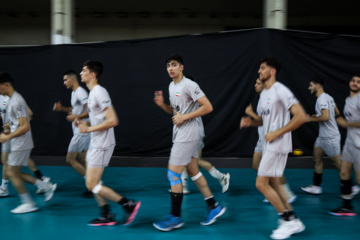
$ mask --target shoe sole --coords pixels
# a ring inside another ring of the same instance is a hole
[[[32,208],[26,211],[22,212],[14,212],[13,210],[9,211],[14,214],[22,214],[34,212],[39,210],[39,208],[35,207]]]
[[[122,224],[125,226],[130,225],[135,219],[137,215],[139,209],[141,205],[141,204],[140,200],[139,203],[138,201],[133,211],[127,220],[125,224]]]
[[[338,214],[340,213],[327,212],[331,215],[336,216],[355,216],[358,214],[354,213],[342,213]]]
[[[200,224],[205,226],[213,224],[217,219],[217,218],[221,216],[225,213],[226,209],[224,206],[221,211],[210,221],[208,223],[202,222],[200,222]]]
[[[48,195],[50,196],[46,196],[45,201],[47,202],[51,200],[53,198],[55,190],[56,190],[57,186],[57,184],[53,184],[51,187],[52,189],[48,191],[50,191],[52,192]]]
[[[296,231],[287,236],[279,237],[274,237],[273,234],[271,235],[270,236],[271,239],[279,240],[286,239],[292,236],[292,235],[296,235],[295,234],[303,232],[305,230],[305,226],[302,224],[301,223],[301,227]]]
[[[225,185],[225,191],[223,188],[222,193],[224,193],[228,190],[230,182],[230,175],[228,172],[229,176],[228,174],[229,177],[227,183],[226,187]]]
[[[103,226],[112,226],[117,224],[116,220],[115,222],[104,223],[98,224],[90,224],[90,223],[86,225],[91,226],[96,226],[94,227]]]
[[[157,225],[155,224],[157,223],[153,223],[153,226],[159,230],[164,231],[166,232],[171,231],[175,229],[181,228],[184,224],[184,222],[181,223],[175,226],[167,228],[161,228]]]
[[[5,196],[0,196],[0,198],[5,198],[11,196],[9,195],[3,195]]]
[[[319,193],[316,193],[310,192],[306,190],[305,190],[301,187],[300,187],[303,192],[313,195],[321,195],[322,193],[323,192]]]

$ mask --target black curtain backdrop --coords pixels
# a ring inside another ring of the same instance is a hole
[[[66,89],[63,83],[63,73],[70,68],[80,72],[83,64],[86,60],[98,60],[104,63],[104,72],[99,81],[109,92],[120,121],[115,130],[117,144],[114,155],[129,156],[168,156],[171,146],[172,125],[171,117],[154,104],[153,99],[155,90],[163,90],[168,103],[168,86],[171,81],[166,71],[165,58],[172,54],[180,54],[184,59],[185,73],[194,77],[213,105],[215,111],[203,117],[206,133],[204,155],[210,157],[248,157],[252,155],[258,137],[256,129],[239,130],[239,123],[246,107],[254,96],[254,86],[261,56],[272,55],[281,59],[283,63],[282,70],[278,73],[277,80],[288,86],[294,93],[309,114],[314,114],[316,97],[311,95],[308,90],[309,80],[315,76],[322,76],[325,80],[325,91],[333,96],[341,112],[345,99],[349,93],[348,83],[354,73],[360,72],[360,37],[293,31],[283,31],[264,29],[251,30],[150,39],[84,44],[10,48],[0,48],[0,71],[8,71],[15,78],[15,89],[23,95],[35,115],[31,123],[35,146],[33,155],[65,155],[72,135],[71,126],[65,119],[65,114],[51,111],[55,102],[60,101],[66,106],[70,106],[71,90]],[[307,123],[293,133],[293,147],[303,149],[307,155],[311,155],[313,144],[318,133],[318,126],[314,123]],[[342,130],[343,141],[346,131]]]

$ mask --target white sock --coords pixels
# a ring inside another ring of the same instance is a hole
[[[223,178],[224,174],[220,172],[214,167],[211,169],[210,168],[209,174],[213,177],[219,180],[221,180]]]
[[[48,190],[51,185],[50,183],[42,181],[38,179],[37,179],[35,183],[36,186],[44,190]]]
[[[19,194],[19,196],[21,200],[22,203],[25,204],[34,204],[34,203],[29,193],[25,193],[23,194]]]
[[[9,180],[2,179],[1,189],[3,190],[7,190],[8,188],[8,184]]]

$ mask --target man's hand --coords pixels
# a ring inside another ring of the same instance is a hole
[[[9,134],[10,132],[10,127],[8,122],[5,122],[3,126],[2,125],[3,131],[4,134]]]
[[[3,133],[1,133],[0,136],[0,143],[4,143],[8,141],[9,139],[8,135],[7,135]]]
[[[163,91],[161,90],[159,91],[155,91],[154,98],[155,105],[156,103],[158,106],[162,106],[164,103]]]
[[[77,122],[76,120],[77,124],[78,125],[74,125],[78,127],[80,132],[83,133],[87,133],[88,131],[88,125],[87,123],[82,121],[83,120],[77,120]],[[73,123],[75,124],[75,122]]]
[[[268,133],[264,136],[264,138],[266,141],[271,143],[272,142],[280,136],[278,135],[277,131],[273,131]]]
[[[175,110],[174,111],[176,115],[173,116],[172,119],[174,125],[178,126],[180,125],[186,120],[183,114],[180,113]]]
[[[250,117],[242,117],[241,120],[240,125],[240,129],[250,127],[251,125],[252,120],[251,119]]]
[[[66,118],[68,122],[73,122],[76,118],[78,116],[75,115],[71,112],[69,112]]]
[[[58,102],[54,104],[53,109],[53,111],[61,111],[62,107],[62,105],[60,101],[58,101]]]
[[[340,117],[336,119],[338,125],[343,128],[347,128],[348,122],[342,117]]]

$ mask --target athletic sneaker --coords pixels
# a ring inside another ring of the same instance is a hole
[[[5,197],[9,196],[9,190],[8,189],[4,190],[0,187],[0,197]]]
[[[223,178],[220,180],[219,181],[222,187],[222,193],[224,193],[228,190],[230,181],[230,175],[231,174],[228,173],[224,174]]]
[[[322,187],[313,185],[311,185],[307,187],[300,187],[303,191],[310,194],[317,195],[322,194]]]
[[[112,226],[117,224],[116,219],[115,221],[114,216],[113,214],[109,214],[106,216],[102,216],[89,222],[88,225],[91,226]]]
[[[43,176],[41,180],[44,182],[50,182],[51,177],[50,179],[50,177]],[[38,187],[37,192],[36,190],[36,194],[40,194],[44,193],[43,189],[42,189]]]
[[[132,211],[125,211],[125,216],[126,222],[122,225],[128,225],[132,223],[134,221],[139,209],[141,205],[141,202],[140,201],[135,203],[133,200],[129,200],[129,202],[131,201],[133,205],[132,209],[130,210]]]
[[[294,234],[299,233],[305,230],[305,226],[304,225],[300,220],[301,219],[294,219],[289,221],[280,220],[279,223],[280,223],[278,228],[275,230],[273,232],[270,236],[272,239],[285,239],[289,237]]]
[[[86,191],[82,193],[82,196],[85,198],[93,198],[94,196],[93,192],[88,190],[86,190]]]
[[[360,187],[357,185],[353,185],[351,189],[352,190],[351,195],[351,196],[355,196],[355,195],[359,194],[360,190]]]
[[[36,211],[39,209],[34,205],[36,204],[32,204],[26,203],[28,204],[22,204],[17,207],[9,212],[12,212],[10,213],[16,214],[20,214],[32,212]]]
[[[187,195],[191,193],[189,189],[188,188],[183,186],[183,195]],[[168,192],[171,193],[171,189],[168,189]]]
[[[330,214],[336,216],[356,216],[357,214],[352,209],[348,209],[343,207],[340,207],[338,208],[328,212]]]
[[[50,187],[46,190],[45,190],[44,194],[45,192],[45,200],[46,202],[51,200],[57,187],[57,184],[50,184]]]
[[[226,210],[226,208],[219,205],[215,208],[210,210],[208,210],[207,217],[204,221],[200,222],[201,225],[209,225],[215,222],[217,218],[224,214]]]
[[[292,193],[293,194],[289,194],[288,197],[288,203],[292,203],[296,201],[297,197],[296,195]],[[263,203],[270,203],[268,199],[265,198],[263,201]]]
[[[182,218],[181,217],[177,217],[172,215],[169,215],[164,221],[156,222],[153,223],[153,226],[158,229],[162,231],[171,231],[171,230],[179,228],[183,226],[184,224],[184,222]]]

